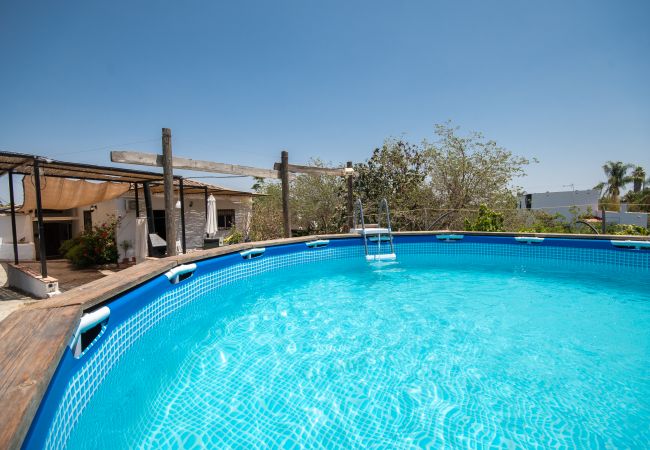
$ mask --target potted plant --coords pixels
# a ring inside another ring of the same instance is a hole
[[[123,263],[128,263],[134,258],[130,254],[129,250],[133,247],[131,242],[129,240],[125,240],[120,243],[121,250],[122,249],[123,250],[123,254],[124,256],[122,262]]]

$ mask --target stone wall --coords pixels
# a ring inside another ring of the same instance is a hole
[[[185,221],[187,249],[195,249],[203,247],[205,224],[205,200],[202,194],[185,196]],[[248,229],[252,210],[252,198],[242,197],[234,202],[230,199],[217,197],[217,209],[233,209],[235,213],[235,226],[246,235]],[[125,239],[134,238],[135,222],[135,211],[119,210],[118,214],[122,217],[120,227],[125,230],[118,230],[118,241]],[[152,196],[152,209],[157,210],[164,209],[164,201],[162,196]],[[181,240],[182,232],[180,217],[180,209],[175,209],[175,218],[177,226],[177,239]],[[140,198],[140,217],[146,217],[144,199]],[[230,230],[219,230],[217,236],[224,237],[229,234]],[[119,202],[125,202],[122,198]]]

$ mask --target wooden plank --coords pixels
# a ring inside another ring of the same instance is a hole
[[[249,176],[263,178],[274,178],[279,179],[281,174],[276,170],[270,170],[238,165],[228,164],[177,157],[173,157],[172,162],[172,166],[177,169],[182,169],[207,172]],[[111,161],[120,163],[162,167],[162,156],[157,154],[129,151],[111,151]]]
[[[63,308],[43,309],[25,308],[15,312],[0,323],[0,396],[2,407],[0,407],[0,449],[16,449],[20,448],[55,370],[82,312],[77,305]]]
[[[348,172],[346,172],[346,168],[325,168],[312,166],[308,166],[292,164],[288,164],[288,171],[292,173],[303,173],[315,175],[342,176],[348,175]],[[274,169],[279,170],[281,169],[281,163],[274,163]]]
[[[80,305],[85,310],[112,299],[127,290],[137,286],[171,269],[177,264],[173,256],[169,258],[152,259],[128,268],[124,270],[70,290],[61,295],[48,300],[36,303],[32,307],[38,309],[48,309],[54,307],[59,307],[75,305]]]

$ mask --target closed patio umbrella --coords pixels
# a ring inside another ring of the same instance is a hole
[[[217,215],[216,200],[213,195],[210,195],[208,199],[207,208],[207,216],[205,230],[206,234],[208,238],[213,238],[218,230],[217,221]]]

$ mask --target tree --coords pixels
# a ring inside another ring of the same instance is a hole
[[[280,238],[283,234],[282,202],[281,189],[281,185],[277,182],[269,182],[260,178],[256,178],[253,190],[260,195],[253,198],[252,215],[250,229],[250,237],[254,240],[260,240]]]
[[[492,208],[514,208],[516,187],[512,185],[514,179],[525,175],[524,167],[531,163],[528,159],[518,156],[498,145],[495,141],[485,139],[482,134],[474,132],[466,136],[459,136],[457,132],[459,128],[448,123],[435,125],[435,132],[440,140],[432,144],[425,143],[430,169],[430,185],[435,197],[443,208],[451,209],[475,208],[485,203]]]
[[[342,232],[346,223],[346,185],[343,177],[330,176],[324,175],[300,174],[290,181],[290,208],[292,229],[312,233],[335,233]],[[280,183],[257,178],[252,189],[261,196],[254,197],[250,237],[255,240],[272,239],[282,237],[283,233],[282,198],[282,191]],[[330,166],[317,159],[312,159],[308,164],[312,166],[323,167]]]
[[[386,198],[393,213],[393,226],[396,230],[410,222],[406,216],[400,215],[400,211],[409,211],[417,208],[422,205],[422,198],[427,192],[425,181],[428,172],[427,159],[421,147],[409,143],[401,139],[387,139],[381,147],[374,150],[372,156],[366,161],[355,165],[356,176],[354,182],[355,195],[364,202],[364,209],[369,217],[374,220],[373,214],[377,213],[377,205],[382,198]]]
[[[633,189],[634,192],[640,192],[643,188],[645,182],[645,178],[646,174],[642,166],[638,166],[633,169],[632,175],[632,180],[634,184]]]
[[[477,231],[496,232],[503,231],[504,218],[502,214],[489,209],[486,205],[483,204],[479,206],[478,214],[472,223],[469,219],[465,219],[465,230],[470,231]]]
[[[650,212],[650,187],[647,187],[642,190],[637,192],[633,191],[629,191],[625,196],[624,199],[629,205],[629,212]]]
[[[624,164],[619,161],[617,162],[609,161],[602,166],[607,179],[607,188],[606,193],[610,196],[612,204],[619,204],[620,200],[620,191],[625,185],[633,181],[633,178],[627,175],[627,171],[634,166],[628,164]]]
[[[342,231],[346,223],[346,187],[344,177],[324,175],[300,174],[292,181],[290,189],[292,218],[292,225],[310,232],[329,233],[337,233]],[[331,166],[318,159],[313,159],[309,161],[309,166],[324,167]]]

